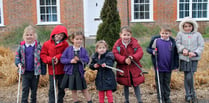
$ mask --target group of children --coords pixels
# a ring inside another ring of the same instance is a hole
[[[55,103],[54,83],[54,79],[57,81],[58,95],[57,103],[63,103],[63,99],[65,95],[65,87],[72,91],[72,96],[74,103],[80,103],[77,94],[77,90],[81,90],[88,103],[92,103],[92,100],[87,89],[87,85],[84,76],[84,67],[89,61],[88,51],[82,46],[85,38],[83,32],[76,32],[71,35],[69,39],[72,44],[70,47],[67,42],[68,36],[67,30],[64,26],[58,25],[53,30],[48,41],[44,42],[43,48],[37,40],[37,35],[34,28],[31,25],[25,28],[23,36],[23,40],[18,47],[16,55],[15,64],[21,69],[22,79],[22,103],[28,103],[29,90],[31,90],[31,97],[30,99],[31,103],[36,103],[37,88],[40,74],[45,75],[46,73],[46,64],[48,65],[49,83],[49,90],[48,94],[49,98],[49,103]],[[196,97],[194,86],[194,81],[193,76],[197,69],[197,65],[204,47],[204,41],[201,35],[197,30],[197,24],[193,19],[186,17],[179,25],[180,30],[175,39],[171,37],[171,30],[166,27],[161,27],[160,35],[152,37],[149,45],[147,48],[147,52],[151,54],[152,60],[155,70],[155,78],[157,87],[160,86],[160,89],[157,88],[158,100],[164,103],[171,103],[170,97],[170,83],[172,70],[180,67],[180,71],[184,71],[184,84],[186,93],[185,100],[188,102],[195,101]],[[97,41],[94,55],[91,58],[90,68],[98,71],[95,81],[96,88],[98,91],[100,103],[104,103],[105,93],[109,103],[114,103],[112,92],[116,91],[117,87],[117,83],[124,85],[124,89],[125,103],[129,103],[129,87],[133,87],[138,103],[142,103],[139,85],[144,82],[144,76],[142,73],[140,61],[143,55],[143,51],[137,40],[132,37],[132,33],[129,27],[127,26],[121,28],[120,37],[114,44],[112,51],[109,51],[107,43],[103,40]],[[109,67],[114,67],[114,61],[118,62],[116,66],[124,72],[116,71],[116,79],[113,71]],[[55,78],[53,78],[53,68],[55,71]]]

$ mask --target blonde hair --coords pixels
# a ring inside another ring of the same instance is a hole
[[[79,35],[83,36],[83,40],[85,41],[85,37],[83,32],[79,31],[77,32],[73,32],[70,36],[68,40],[69,40],[69,42],[73,44],[72,40],[76,37],[75,36]]]
[[[104,41],[106,40],[101,40],[97,41],[95,49],[96,52],[96,50],[99,46],[100,44],[104,44],[107,49],[108,49],[108,46],[106,42]]]
[[[24,41],[25,39],[25,35],[26,37],[27,32],[32,31],[32,32],[35,37],[36,40],[38,37],[38,36],[34,27],[30,25],[28,26],[24,29],[23,38]]]
[[[132,33],[132,32],[129,26],[124,26],[120,29],[120,33],[124,32],[122,31],[124,30],[128,32]]]
[[[161,26],[160,30],[161,28],[160,32],[165,31],[172,33],[170,32],[172,32],[170,28],[167,26]]]

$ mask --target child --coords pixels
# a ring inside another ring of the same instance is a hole
[[[77,32],[72,34],[70,39],[73,45],[67,48],[63,53],[61,59],[61,64],[62,62],[65,66],[64,67],[65,75],[62,82],[62,88],[66,88],[67,86],[71,91],[72,89],[72,95],[74,102],[74,103],[78,103],[78,101],[77,90],[81,90],[86,99],[87,99],[88,103],[92,103],[91,98],[89,95],[87,88],[86,82],[84,78],[84,65],[88,63],[89,61],[89,59],[87,50],[83,47],[82,46],[83,41],[85,38],[83,33],[81,32]]]
[[[115,91],[116,89],[116,83],[115,76],[112,70],[107,68],[106,69],[106,65],[110,66],[112,67],[114,63],[114,56],[112,52],[106,51],[108,50],[108,46],[106,42],[103,40],[101,40],[96,43],[96,52],[92,57],[92,61],[90,65],[90,68],[94,70],[98,70],[97,75],[95,82],[97,90],[99,90],[99,103],[104,103],[105,94],[105,92],[108,99],[108,103],[113,103],[113,100],[112,91]]]
[[[197,32],[198,26],[197,22],[191,18],[190,17],[186,17],[180,22],[179,27],[179,31],[176,38],[176,42],[178,50],[180,61],[180,71],[183,71],[184,73],[184,83],[186,94],[185,99],[187,102],[192,101],[194,102],[196,100],[196,96],[194,88],[194,72],[198,71],[197,70],[198,61],[200,60],[202,52],[204,48],[204,40],[199,32]]]
[[[49,94],[48,92],[49,98],[49,103],[53,103],[55,102],[54,85],[53,74],[52,59],[54,59],[55,71],[55,79],[57,82],[55,83],[58,83],[58,97],[57,102],[59,103],[63,103],[63,98],[65,94],[65,93],[64,89],[60,88],[61,83],[64,75],[64,65],[60,63],[60,59],[63,52],[68,46],[68,44],[66,40],[68,37],[68,35],[66,27],[59,25],[57,25],[53,30],[51,33],[50,38],[49,40],[44,43],[41,52],[41,57],[44,63],[48,64],[49,80],[50,84],[49,85]]]
[[[171,101],[169,97],[170,95],[170,88],[171,74],[172,70],[178,68],[179,62],[177,50],[175,39],[172,38],[171,35],[172,34],[170,29],[166,27],[162,27],[160,33],[160,35],[154,36],[153,36],[149,45],[147,48],[147,51],[150,55],[151,53],[152,60],[155,70],[155,80],[157,88],[157,96],[159,103],[160,101],[160,99],[162,99],[162,102],[165,103],[171,103]],[[159,75],[160,88],[161,92],[161,96],[162,98],[160,98],[159,91],[157,74],[156,65],[156,58],[157,60],[157,64]],[[157,51],[155,51],[155,48],[157,48]],[[155,57],[157,54],[157,58]]]
[[[36,103],[37,99],[37,91],[39,79],[40,74],[45,75],[46,73],[46,65],[43,64],[40,58],[41,45],[40,44],[37,40],[37,35],[35,29],[30,25],[24,29],[23,38],[24,41],[21,42],[17,50],[15,59],[15,63],[20,69],[21,67],[21,71],[19,71],[22,75],[22,98],[21,103],[28,103],[29,90],[31,90],[31,96],[30,103]]]
[[[144,76],[142,75],[141,74],[142,71],[133,63],[132,62],[133,59],[137,64],[141,66],[141,65],[139,62],[143,55],[143,51],[141,47],[136,39],[132,37],[132,33],[129,27],[125,26],[126,27],[122,27],[120,33],[120,39],[117,40],[114,45],[112,50],[117,63],[117,68],[123,69],[124,73],[117,72],[117,82],[122,85],[124,85],[125,103],[129,103],[129,87],[133,86],[138,103],[142,103],[140,92],[139,84],[143,83],[144,81]]]

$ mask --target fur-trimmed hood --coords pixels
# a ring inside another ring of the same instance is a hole
[[[197,32],[198,26],[197,22],[192,18],[190,17],[186,17],[180,22],[179,27],[179,29],[181,32],[185,32],[183,28],[183,26],[186,22],[191,23],[193,24],[194,30],[191,32]]]

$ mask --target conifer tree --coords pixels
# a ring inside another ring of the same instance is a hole
[[[102,18],[102,22],[99,26],[96,37],[96,41],[101,40],[102,40],[102,39],[106,41],[109,47],[109,50],[112,50],[112,48],[115,42],[119,37],[120,27],[121,27],[121,23],[118,10],[117,9],[117,0],[105,0],[100,16],[101,20]]]

